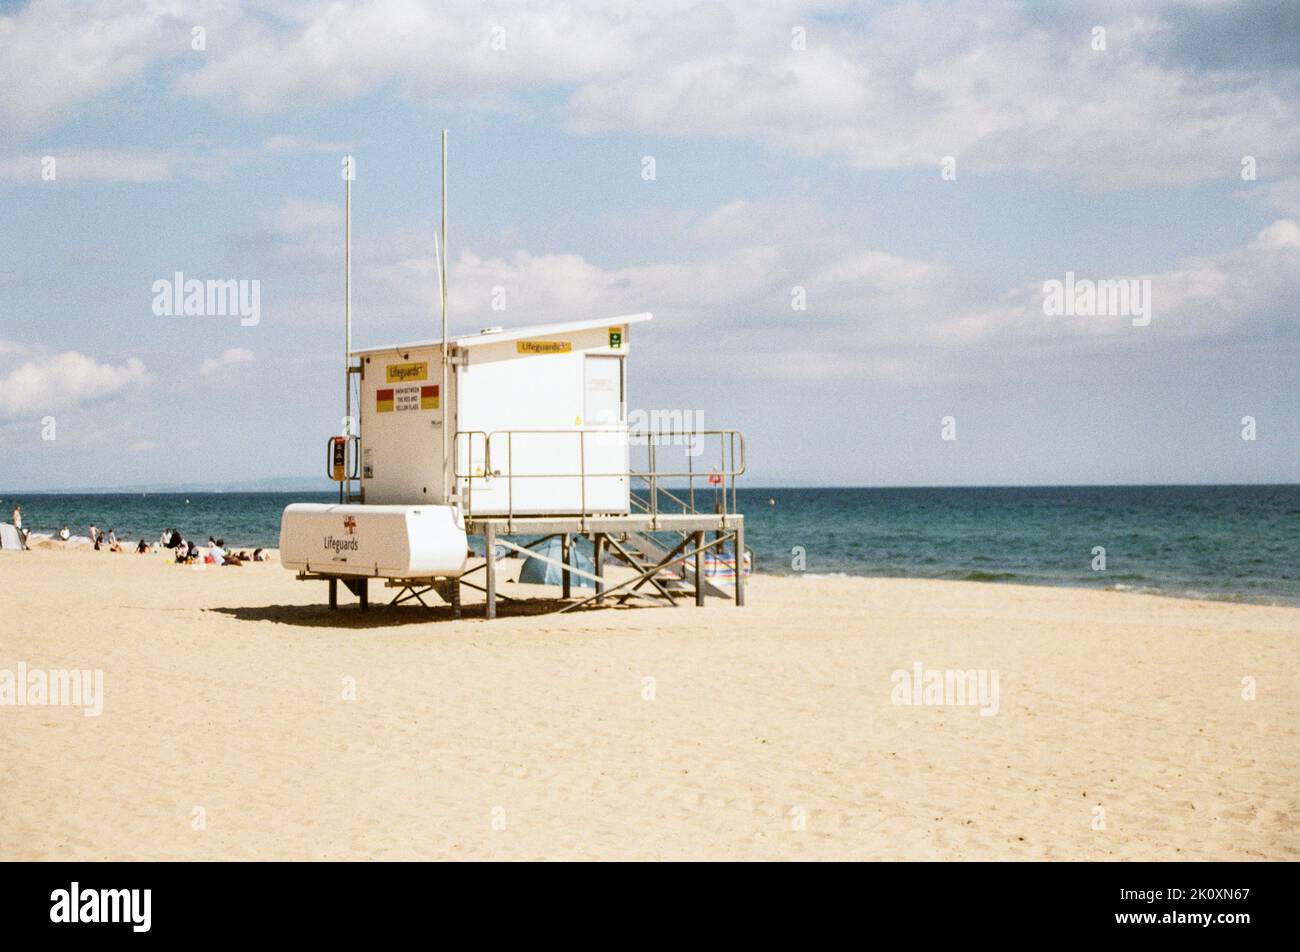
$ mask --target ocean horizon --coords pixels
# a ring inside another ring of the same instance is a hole
[[[1221,485],[921,487],[751,487],[737,491],[757,572],[780,575],[930,578],[1094,588],[1263,604],[1300,605],[1300,484],[1225,484]],[[277,547],[281,511],[291,502],[330,502],[338,498],[332,492],[159,492],[137,491],[81,493],[0,492],[4,514],[22,504],[25,526],[37,534],[55,534],[66,523],[74,535],[85,535],[91,522],[126,542],[155,541],[167,527],[201,542],[213,535],[235,548]]]

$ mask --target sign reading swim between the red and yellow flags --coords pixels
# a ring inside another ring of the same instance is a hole
[[[436,410],[440,408],[439,389],[438,385],[425,385],[382,389],[376,390],[376,412],[394,412],[418,410]]]

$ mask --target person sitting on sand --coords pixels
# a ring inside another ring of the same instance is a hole
[[[60,540],[65,542],[70,539],[70,531],[68,526],[64,525],[58,533]]]
[[[257,562],[266,561],[267,557],[264,550],[261,547],[254,550],[252,557],[252,561]]]
[[[135,550],[136,554],[146,554],[151,551],[150,547],[143,538],[141,538]]]
[[[210,548],[210,553],[216,565],[240,565],[240,560],[231,553],[229,553],[225,550],[224,539],[216,539],[214,547]]]

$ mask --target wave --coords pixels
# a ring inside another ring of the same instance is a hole
[[[1031,577],[1011,572],[972,570],[963,573],[951,574],[947,576],[966,581],[992,582],[1003,581],[1034,581]]]

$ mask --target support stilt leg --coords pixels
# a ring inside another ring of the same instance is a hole
[[[333,610],[337,609],[338,601],[338,583],[336,579],[331,578],[328,582],[328,590],[329,608]]]
[[[735,592],[735,602],[737,607],[744,607],[745,582],[744,561],[745,553],[743,519],[740,519],[737,524],[735,531],[735,569],[736,573]]]
[[[485,541],[485,549],[487,557],[486,570],[486,593],[485,618],[490,619],[496,618],[496,581],[495,558],[495,528],[489,521],[484,529]]]
[[[694,571],[695,601],[697,606],[702,607],[705,603],[704,578],[704,561],[705,557],[703,549],[705,537],[705,531],[695,531],[694,536],[694,546],[697,550],[694,559]]]
[[[603,533],[599,533],[595,536],[594,549],[594,574],[598,576],[595,586],[597,595],[604,595],[605,585],[603,580],[606,543],[606,537]],[[603,598],[597,598],[596,604],[603,604]]]
[[[568,567],[571,563],[571,556],[572,544],[571,537],[568,533],[562,534],[562,557],[565,567],[562,571],[562,598],[566,600],[571,597],[571,574],[568,570]]]

